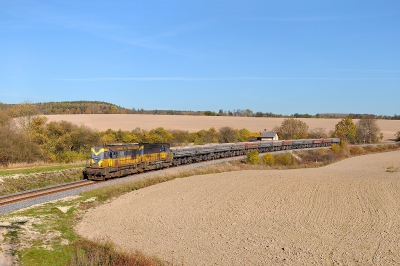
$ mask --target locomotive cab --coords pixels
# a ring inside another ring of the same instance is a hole
[[[101,168],[106,167],[113,164],[112,163],[113,159],[116,159],[118,153],[114,151],[109,148],[103,147],[93,147],[91,150],[91,158],[89,166],[92,168]]]
[[[91,148],[91,157],[83,172],[84,178],[94,180],[103,180],[115,177],[120,177],[149,170],[153,170],[165,168],[170,166],[172,160],[172,156],[169,144],[165,143],[128,143],[124,144],[114,144]]]

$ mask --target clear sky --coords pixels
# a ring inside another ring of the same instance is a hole
[[[400,84],[400,1],[320,0],[310,1],[231,0],[129,1],[92,1],[88,0],[38,1],[0,0],[0,102],[7,103],[85,100],[105,101],[129,108],[187,110],[224,110],[245,109],[282,114],[305,113],[368,113],[387,115],[399,114]]]

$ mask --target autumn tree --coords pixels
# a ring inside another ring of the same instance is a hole
[[[248,140],[249,137],[252,133],[250,131],[244,128],[243,128],[237,131],[238,138],[238,141],[243,142],[249,141]]]
[[[348,143],[354,143],[356,140],[357,132],[357,128],[352,119],[350,118],[347,118],[343,119],[335,125],[335,130],[333,134],[333,137],[337,137],[341,139],[341,141]]]
[[[260,160],[259,152],[257,150],[253,150],[249,152],[246,155],[247,159],[246,157],[246,162],[250,164],[256,164],[260,163],[261,158]]]
[[[173,136],[171,140],[171,146],[173,146],[184,145],[188,143],[188,140],[189,132],[184,130],[171,130],[170,132],[172,135]]]
[[[317,139],[320,138],[327,138],[328,136],[326,132],[325,128],[318,127],[318,128],[311,129],[309,132],[309,138]]]
[[[111,144],[117,141],[117,138],[114,132],[110,129],[104,132],[102,132],[101,136],[101,140],[102,144]]]
[[[400,131],[398,131],[395,135],[397,141],[400,141]]]
[[[138,127],[136,128],[135,129],[131,131],[131,134],[135,136],[136,142],[144,142],[145,136],[147,133],[147,131]]]
[[[281,139],[303,139],[308,137],[308,129],[309,129],[308,125],[304,122],[298,119],[292,118],[285,118],[280,127],[275,127],[274,129],[278,134]]]
[[[205,139],[206,139],[207,131],[205,130],[201,130],[197,132],[196,132],[191,135],[191,142],[192,142],[196,145],[200,145],[205,144],[207,143]]]
[[[9,153],[12,149],[13,144],[14,136],[15,135],[12,128],[13,124],[13,121],[9,115],[4,111],[0,110],[0,140],[1,138],[0,145],[0,164],[4,166],[7,166],[12,160],[13,159],[11,154]]]
[[[378,127],[376,118],[373,116],[363,116],[357,123],[356,128],[357,126],[356,134],[358,142],[361,142],[374,143],[378,141],[379,127]]]
[[[219,141],[220,143],[224,143],[237,142],[238,138],[237,131],[230,127],[223,127],[219,129]]]
[[[171,133],[165,129],[161,127],[159,127],[157,128],[149,131],[148,135],[146,137],[146,141],[152,143],[169,143],[173,137]]]
[[[23,103],[12,106],[9,111],[11,117],[15,118],[20,129],[23,131],[27,130],[32,120],[40,114],[39,110],[36,105],[28,101],[23,102]]]

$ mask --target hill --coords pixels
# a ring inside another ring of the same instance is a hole
[[[392,116],[385,115],[363,114],[352,113],[348,114],[344,113],[322,113],[313,115],[307,114],[296,113],[289,115],[276,114],[271,112],[254,112],[249,109],[235,109],[232,111],[228,110],[220,110],[217,112],[206,110],[200,110],[196,111],[188,110],[153,110],[137,109],[133,108],[131,109],[123,107],[110,103],[98,101],[64,101],[62,102],[50,102],[36,103],[26,102],[22,104],[31,104],[37,108],[38,113],[45,115],[79,114],[138,114],[161,115],[180,115],[203,116],[219,116],[242,117],[267,117],[280,118],[284,117],[305,118],[341,118],[350,117],[354,119],[359,119],[366,115],[370,116],[371,115],[378,119],[395,120],[400,120],[400,115],[395,114]],[[11,109],[19,104],[5,104],[0,102],[0,110]]]

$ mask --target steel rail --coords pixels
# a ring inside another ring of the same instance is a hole
[[[82,180],[76,182],[57,185],[51,187],[47,187],[33,190],[14,194],[8,195],[1,197],[0,198],[0,206],[2,206],[30,199],[36,198],[69,190],[87,186],[92,185],[99,182],[97,182],[90,180]]]

